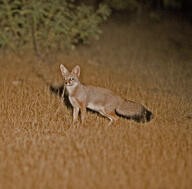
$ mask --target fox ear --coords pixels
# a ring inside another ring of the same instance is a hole
[[[71,73],[72,73],[76,75],[78,78],[80,75],[80,68],[77,64],[73,69]]]
[[[60,68],[61,71],[63,76],[66,76],[69,72],[61,63]]]

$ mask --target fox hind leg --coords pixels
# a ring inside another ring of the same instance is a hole
[[[115,113],[114,111],[113,111],[109,113],[105,111],[101,111],[103,112],[99,112],[104,116],[107,117],[110,121],[108,125],[110,126],[112,123],[116,122],[119,118]]]
[[[116,112],[112,112],[108,114],[107,115],[110,120],[109,126],[113,123],[117,121],[119,118],[115,113]]]

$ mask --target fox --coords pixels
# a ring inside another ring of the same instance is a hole
[[[124,117],[132,119],[143,122],[148,121],[152,118],[152,112],[150,111],[141,104],[134,102],[135,101],[126,100],[117,95],[109,89],[98,87],[90,85],[84,85],[79,81],[80,73],[80,66],[76,65],[70,73],[67,68],[62,64],[60,64],[60,68],[64,82],[64,85],[67,91],[69,100],[73,108],[73,124],[77,124],[78,120],[79,113],[80,111],[81,123],[84,124],[85,120],[86,113],[86,109],[90,109],[97,112],[103,116],[109,119],[109,125],[116,122],[120,117]]]

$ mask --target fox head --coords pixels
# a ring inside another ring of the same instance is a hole
[[[68,86],[66,87],[74,86],[79,83],[79,79],[78,79],[80,75],[80,67],[77,65],[73,68],[71,72],[68,71],[66,67],[61,64],[60,67],[61,72],[64,80],[64,85]]]

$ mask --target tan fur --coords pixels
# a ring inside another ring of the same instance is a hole
[[[71,74],[61,63],[60,67],[64,81],[64,83],[68,92],[69,96],[70,103],[72,104],[73,108],[73,122],[76,123],[78,119],[78,115],[80,110],[81,112],[81,118],[82,124],[85,120],[86,108],[99,112],[102,115],[110,119],[110,124],[118,120],[118,116],[116,115],[121,115],[126,117],[138,119],[145,120],[147,114],[151,115],[151,112],[150,112],[142,105],[132,101],[126,101],[121,98],[121,97],[116,95],[111,91],[107,89],[98,87],[82,85],[79,80],[80,71],[80,67],[79,66],[75,66],[72,71]]]

